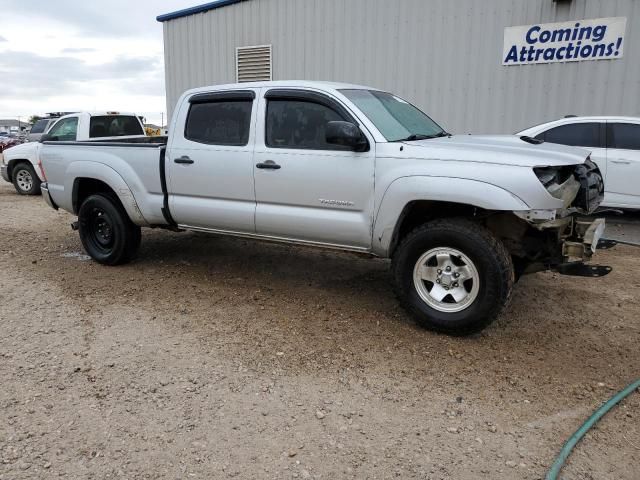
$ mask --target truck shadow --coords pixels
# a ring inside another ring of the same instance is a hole
[[[204,279],[216,285],[233,288],[239,295],[251,296],[254,291],[267,292],[271,303],[284,309],[291,301],[306,304],[319,304],[330,310],[347,310],[350,317],[365,322],[374,320],[402,324],[421,335],[441,336],[420,328],[411,317],[399,305],[393,293],[389,261],[355,254],[275,243],[190,233],[146,235],[136,264],[150,267],[161,262],[176,269],[175,274]],[[598,289],[593,279],[578,280],[549,273],[541,273],[523,277],[515,287],[510,305],[491,327],[481,334],[454,341],[463,342],[486,335],[525,339],[531,335],[540,341],[540,332],[555,322],[575,316],[576,311],[570,298],[583,296],[593,301]],[[568,335],[578,334],[581,324],[568,322],[562,329]],[[576,282],[594,285],[595,292],[584,291]],[[537,307],[545,306],[547,315]]]

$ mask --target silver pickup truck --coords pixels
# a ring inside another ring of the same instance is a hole
[[[451,136],[415,106],[390,93],[361,86],[315,82],[269,82],[227,85],[190,90],[181,96],[170,125],[168,138],[151,138],[128,142],[44,142],[41,157],[46,181],[41,188],[48,205],[77,214],[80,238],[90,257],[109,266],[131,261],[140,245],[140,226],[215,233],[367,253],[391,259],[395,288],[400,300],[423,326],[450,334],[467,334],[484,328],[502,311],[510,296],[514,282],[520,275],[590,258],[604,229],[604,220],[583,217],[593,212],[603,198],[602,176],[585,150],[514,136]]]

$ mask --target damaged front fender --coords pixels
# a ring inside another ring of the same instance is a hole
[[[534,167],[534,172],[549,194],[563,202],[563,208],[558,212],[558,216],[565,216],[573,213],[590,214],[594,212],[604,199],[604,184],[602,175],[596,164],[588,158],[583,164],[571,166]]]

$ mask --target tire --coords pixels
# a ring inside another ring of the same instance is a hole
[[[141,229],[132,222],[116,196],[111,194],[95,194],[88,197],[82,204],[79,210],[78,217],[79,235],[84,248],[88,255],[99,263],[113,266],[127,263],[135,257],[141,241]]]
[[[32,165],[28,163],[20,163],[13,168],[12,173],[13,184],[18,194],[23,195],[40,195],[41,193],[40,186],[41,182]]]
[[[502,242],[484,227],[465,219],[442,219],[427,223],[415,229],[402,240],[393,257],[392,268],[396,293],[401,303],[416,319],[419,324],[428,329],[456,336],[468,335],[482,330],[496,318],[508,303],[514,283],[514,269],[511,257]]]

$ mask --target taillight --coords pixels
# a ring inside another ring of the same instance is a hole
[[[42,175],[43,178],[46,183],[47,180],[46,175],[43,166],[42,161],[39,157],[38,162],[38,166]]]

